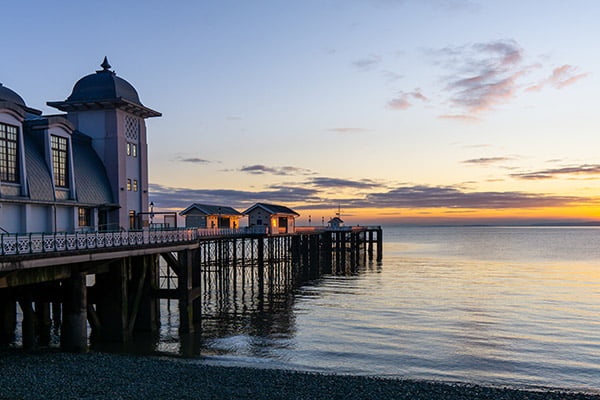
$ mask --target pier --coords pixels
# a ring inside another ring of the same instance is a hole
[[[340,229],[302,228],[291,234],[267,234],[262,228],[143,230],[131,231],[0,235],[0,346],[14,342],[19,315],[23,349],[48,345],[52,333],[60,337],[60,346],[65,351],[78,352],[87,351],[89,339],[99,342],[128,343],[139,334],[156,334],[160,327],[160,299],[178,300],[180,334],[193,333],[203,321],[203,306],[216,296],[245,296],[248,289],[259,300],[272,295],[275,288],[285,287],[291,276],[317,277],[321,275],[350,271],[370,260],[382,261],[383,234],[381,227],[345,227]]]

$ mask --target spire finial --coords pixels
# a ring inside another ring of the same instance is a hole
[[[108,71],[111,67],[111,66],[108,61],[107,57],[105,56],[103,61],[101,65],[104,71]]]

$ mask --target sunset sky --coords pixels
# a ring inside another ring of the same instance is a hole
[[[353,0],[253,1],[42,1],[34,0],[3,5],[1,83],[19,93],[30,106],[54,114],[45,101],[65,100],[77,79],[95,71],[106,55],[118,75],[136,86],[144,105],[162,112],[164,117],[147,120],[149,148],[151,198],[159,209],[183,210],[192,202],[230,205],[242,210],[258,201],[286,204],[302,214],[299,224],[306,224],[309,214],[314,224],[334,216],[339,204],[347,224],[389,223],[448,224],[600,221],[600,106],[598,100],[600,57],[598,51],[600,1]]]

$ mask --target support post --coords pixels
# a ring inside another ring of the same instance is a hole
[[[125,342],[129,340],[129,332],[128,328],[129,316],[128,289],[128,259],[120,259],[110,264],[108,273],[96,274],[96,281],[95,290],[98,294],[96,302],[96,309],[100,323],[100,336],[102,340],[116,342]]]
[[[2,295],[0,295],[0,345],[9,344],[14,340],[17,321],[16,300],[5,294]]]
[[[180,324],[179,329],[180,334],[184,334],[193,333],[194,329],[194,300],[192,296],[193,282],[193,271],[192,255],[190,250],[179,251],[178,254],[180,273],[178,277],[179,303]]]
[[[31,295],[29,293],[19,300],[19,304],[22,312],[22,324],[21,328],[22,332],[22,345],[24,349],[31,349],[35,347],[36,340],[35,327],[35,314],[33,308],[31,299]]]
[[[65,281],[64,305],[63,314],[64,312],[61,336],[61,347],[64,351],[73,352],[83,352],[87,351],[87,306],[86,277],[84,273],[74,270],[71,275],[71,278]]]
[[[378,262],[382,261],[383,253],[383,234],[382,229],[377,229],[377,260]]]
[[[46,302],[35,302],[35,311],[37,326],[37,331],[39,336],[38,343],[41,346],[48,346],[50,341],[51,322],[50,315],[50,304]]]

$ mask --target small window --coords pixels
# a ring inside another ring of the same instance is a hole
[[[78,214],[79,226],[84,227],[91,226],[91,210],[90,208],[80,207],[78,210]]]
[[[137,157],[137,146],[136,144],[132,144],[132,153],[131,153],[133,157]]]
[[[56,187],[67,188],[68,186],[68,143],[66,138],[58,136],[51,135],[51,141],[52,159],[54,178]]]
[[[3,181],[8,182],[19,183],[18,153],[18,129],[17,127],[0,123],[0,179]]]
[[[127,154],[127,156],[130,156],[132,153],[132,144],[128,142],[126,146]]]
[[[137,180],[133,180],[133,191],[137,192],[138,190],[138,182]]]
[[[132,189],[132,184],[131,179],[127,179],[127,191],[131,191]]]
[[[131,229],[135,229],[136,227],[136,213],[134,210],[130,210],[129,213],[130,230]]]

